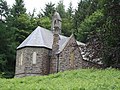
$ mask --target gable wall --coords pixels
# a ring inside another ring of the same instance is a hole
[[[79,47],[78,46],[74,37],[71,37],[71,38],[61,53],[60,52],[59,59],[59,71],[62,71],[74,69],[82,68],[82,58]]]

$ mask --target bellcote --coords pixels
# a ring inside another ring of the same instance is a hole
[[[54,34],[60,34],[61,32],[61,24],[62,20],[58,12],[56,10],[52,18],[52,20],[51,30],[52,30]]]

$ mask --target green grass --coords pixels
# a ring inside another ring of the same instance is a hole
[[[52,74],[47,76],[43,76],[27,77],[23,78],[5,79],[0,79],[0,90],[120,90],[120,71],[115,69],[107,69],[103,70],[91,69],[79,69],[81,70],[76,70],[70,71],[60,72],[56,74]]]

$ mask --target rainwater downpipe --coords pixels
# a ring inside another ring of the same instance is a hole
[[[57,54],[57,74],[59,71],[59,54]]]

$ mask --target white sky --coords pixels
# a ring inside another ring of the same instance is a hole
[[[33,10],[35,7],[37,14],[40,10],[41,12],[41,9],[44,9],[45,5],[46,4],[50,2],[55,3],[56,6],[57,4],[60,0],[24,0],[25,6],[27,8],[27,12],[31,12],[31,14]],[[64,6],[65,4],[65,9],[67,9],[69,5],[70,2],[72,2],[73,9],[77,8],[77,5],[80,0],[63,0]],[[15,1],[16,0],[6,0],[8,4],[8,5],[12,6]]]

